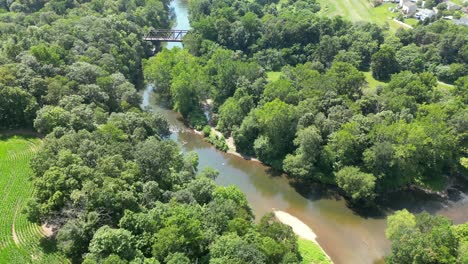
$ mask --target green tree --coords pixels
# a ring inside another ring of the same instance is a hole
[[[265,89],[263,94],[263,98],[266,102],[270,102],[277,98],[286,103],[291,104],[297,104],[299,100],[298,93],[294,86],[293,87],[292,82],[286,79],[280,79],[274,82],[271,82],[265,86]]]
[[[363,94],[361,89],[366,83],[363,73],[358,71],[355,67],[348,63],[340,62],[335,62],[327,73],[326,76],[332,84],[334,89],[338,95],[344,95],[351,99],[357,99]]]
[[[32,95],[25,91],[19,88],[9,87],[3,87],[0,83],[0,129],[5,129],[21,127],[30,127],[38,109],[38,105],[36,99]]]
[[[266,257],[255,245],[251,244],[244,240],[240,237],[235,234],[231,233],[220,237],[211,245],[210,250],[211,255],[210,264],[234,263],[245,264],[249,263],[253,264],[257,264],[266,263]]]
[[[376,179],[374,175],[367,173],[362,172],[358,167],[344,167],[336,173],[336,181],[338,186],[354,201],[369,201],[373,199],[375,195],[374,191]]]
[[[98,214],[93,212],[82,218],[68,221],[57,233],[57,240],[58,248],[63,252],[69,257],[76,261],[80,260],[85,252],[87,252],[89,244],[92,238],[95,231],[95,227],[97,223],[98,218]]]
[[[454,83],[458,78],[466,76],[468,74],[468,70],[466,69],[466,65],[458,63],[454,63],[447,66],[440,66],[436,69],[438,78],[441,80],[448,83]]]
[[[398,211],[392,216],[388,216],[386,234],[392,243],[391,253],[385,261],[391,263],[456,263],[456,259],[459,254],[457,246],[459,242],[453,230],[451,221],[442,216],[432,216],[425,212],[415,216],[404,209],[403,211]]]
[[[171,141],[161,141],[151,138],[137,145],[135,155],[136,161],[143,173],[143,180],[153,180],[157,182],[162,189],[170,189],[174,180],[171,176],[171,171],[180,169],[182,165],[182,157],[175,143]]]
[[[315,126],[309,126],[309,127],[299,130],[293,143],[298,147],[296,150],[294,155],[289,154],[285,157],[283,168],[287,172],[292,176],[302,179],[313,178],[320,175],[319,173],[314,173],[314,169],[316,161],[322,150],[322,138],[319,132]]]
[[[360,125],[356,122],[350,122],[343,125],[341,129],[331,134],[328,141],[327,145],[325,146],[325,150],[327,154],[330,158],[334,168],[340,169],[344,166],[349,166],[358,164],[360,160],[364,149],[366,144],[366,140],[365,135],[363,131],[361,131]]]
[[[187,257],[194,258],[200,255],[205,249],[206,243],[204,236],[199,206],[179,205],[174,203],[170,205],[173,206],[171,214],[162,222],[163,227],[155,233],[153,243],[153,255],[162,260],[171,253],[179,252],[186,254]]]
[[[160,52],[159,52],[154,56],[147,60],[143,61],[143,66],[145,79],[150,82],[154,85],[154,89],[158,94],[164,98],[169,99],[171,98],[171,86],[172,82],[171,73],[175,65],[182,59],[186,56],[182,55],[183,51],[176,47],[172,49],[164,49]]]
[[[209,89],[208,79],[200,65],[193,61],[188,62],[180,62],[175,65],[172,73],[172,83],[170,89],[174,106],[174,110],[179,111],[184,117],[188,117],[193,112],[200,112],[200,100],[202,99]]]
[[[45,64],[50,64],[54,66],[58,66],[62,64],[64,61],[63,59],[65,51],[61,48],[55,45],[51,46],[49,46],[43,43],[40,44],[35,46],[32,46],[30,50],[32,55],[39,61]]]
[[[189,264],[191,263],[189,258],[184,255],[186,254],[180,253],[172,253],[174,254],[169,254],[165,259],[165,263],[170,264]]]
[[[253,113],[245,117],[242,122],[240,127],[233,132],[233,137],[235,141],[236,149],[238,152],[249,155],[255,155],[254,148],[253,149],[255,139],[259,136],[259,127],[256,119]]]
[[[134,246],[134,239],[132,235],[129,231],[122,229],[113,229],[108,226],[103,226],[97,230],[92,239],[89,246],[89,250],[90,254],[94,255],[100,258],[105,258],[112,254],[116,255],[123,259],[132,260],[135,256],[136,252]]]
[[[272,165],[274,167],[280,169],[285,155],[292,151],[293,147],[292,143],[295,132],[295,128],[297,121],[296,109],[291,105],[285,103],[278,99],[267,103],[260,108],[256,110],[255,115],[258,122],[261,133],[264,137],[256,143],[256,154],[265,162]]]
[[[421,72],[424,70],[424,58],[421,52],[419,46],[418,48],[415,44],[411,44],[403,47],[396,52],[395,57],[396,61],[398,62],[398,66],[400,70],[404,71],[406,70],[410,71],[414,73]]]
[[[236,99],[236,96],[228,98],[219,109],[218,121],[217,126],[218,129],[223,132],[228,132],[232,131],[235,127],[239,127],[241,124],[244,118],[250,111],[254,106],[253,100],[251,96],[247,95]]]
[[[379,80],[385,81],[390,79],[391,74],[398,72],[398,63],[395,57],[395,52],[393,48],[387,45],[382,45],[379,51],[372,55],[372,60],[371,64],[372,72],[373,77]]]

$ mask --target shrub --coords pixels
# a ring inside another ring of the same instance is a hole
[[[229,148],[224,137],[224,136],[221,135],[219,136],[214,133],[210,133],[209,138],[208,136],[207,141],[214,145],[216,148],[222,151],[226,152]]]
[[[205,125],[207,125],[207,121],[205,116],[201,110],[199,111],[195,111],[188,114],[187,119],[190,125],[194,128],[198,130],[202,130]]]
[[[204,136],[207,137],[209,137],[211,133],[211,127],[209,125],[205,125],[207,126],[204,126],[202,131]]]

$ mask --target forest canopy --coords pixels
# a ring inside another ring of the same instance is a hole
[[[192,29],[184,40],[185,49],[163,49],[153,57],[153,46],[141,39],[150,28],[167,28],[171,26],[169,0],[98,0],[80,1],[58,0],[0,1],[0,129],[32,128],[44,136],[43,145],[31,162],[31,179],[36,190],[26,212],[32,222],[53,224],[58,249],[75,263],[297,263],[301,260],[296,238],[291,228],[279,223],[270,213],[256,222],[245,195],[235,186],[219,187],[214,182],[219,173],[209,168],[198,170],[198,156],[194,153],[183,153],[169,137],[169,125],[161,115],[141,110],[139,90],[145,83],[153,83],[155,91],[198,130],[209,124],[228,137],[232,136],[238,152],[257,158],[301,183],[317,182],[337,187],[353,204],[368,205],[381,195],[410,186],[436,192],[452,179],[467,172],[468,28],[442,20],[410,30],[400,29],[394,34],[373,23],[352,23],[341,17],[328,18],[319,16],[320,6],[316,0],[271,1],[267,0],[190,0],[190,11]],[[467,245],[465,226],[453,226],[447,219],[403,212],[389,218],[388,238],[393,242],[389,262],[464,262]],[[201,106],[211,100],[211,120],[206,119]],[[382,84],[370,86],[366,72]],[[280,76],[275,81],[267,77],[272,71]],[[415,246],[420,244],[435,251],[427,252]]]

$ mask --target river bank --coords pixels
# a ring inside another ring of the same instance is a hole
[[[317,236],[313,230],[308,226],[300,220],[294,216],[288,213],[283,211],[275,210],[274,213],[276,218],[281,222],[291,227],[294,233],[300,238],[310,241],[314,242],[319,249],[321,251],[317,260],[317,261],[321,261],[324,257],[326,259],[325,262],[334,263],[325,251],[320,245],[317,240],[316,241]],[[319,256],[322,254],[324,256]]]
[[[261,164],[265,164],[262,162],[258,159],[257,158],[241,154],[240,152],[237,152],[233,137],[231,136],[227,138],[224,137],[224,135],[213,127],[211,127],[211,133],[213,133],[219,137],[224,139],[228,149],[227,151],[224,151],[228,154],[230,154],[244,159],[250,161],[256,162]],[[194,133],[204,136],[203,132],[198,130],[194,129]]]

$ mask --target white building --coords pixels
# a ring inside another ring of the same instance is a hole
[[[435,11],[428,9],[420,9],[415,15],[415,17],[422,21],[426,20],[425,19],[433,17],[436,14]]]
[[[411,1],[405,0],[400,0],[399,7],[402,8],[402,11],[404,14],[411,15],[415,13],[417,9],[416,3],[415,3]]]

